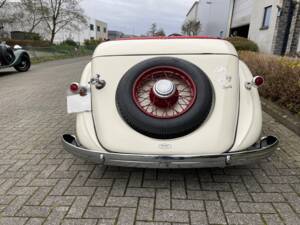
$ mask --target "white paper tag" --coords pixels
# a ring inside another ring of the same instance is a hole
[[[90,112],[91,110],[91,94],[89,91],[86,96],[80,96],[79,94],[73,95],[68,95],[67,98],[67,109],[69,114],[73,113]]]

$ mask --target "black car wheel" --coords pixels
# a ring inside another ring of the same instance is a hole
[[[23,54],[21,57],[20,62],[18,65],[14,66],[15,69],[20,72],[25,72],[29,70],[31,66],[31,63],[30,58],[27,54]]]
[[[119,84],[116,96],[116,103],[119,111],[124,120],[135,130],[149,137],[160,139],[170,139],[180,137],[189,134],[198,128],[206,119],[211,109],[213,96],[213,90],[207,75],[198,67],[191,63],[181,59],[170,57],[159,57],[144,61],[134,66],[124,75]]]

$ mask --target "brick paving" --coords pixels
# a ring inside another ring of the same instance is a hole
[[[24,224],[103,225],[115,224],[122,225],[149,225],[222,224],[269,225],[278,224],[295,225],[300,224],[300,137],[272,119],[269,115],[264,114],[264,133],[277,135],[281,139],[280,149],[272,158],[253,165],[222,169],[153,170],[99,166],[76,158],[64,151],[60,142],[60,135],[66,132],[75,132],[75,115],[66,115],[65,89],[70,82],[78,79],[81,71],[88,58],[82,58],[41,64],[33,67],[30,72],[23,74],[0,71],[0,224]]]

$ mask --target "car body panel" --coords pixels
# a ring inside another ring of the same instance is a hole
[[[253,77],[250,71],[244,62],[240,61],[239,63],[240,85],[240,105],[238,125],[236,140],[235,144],[231,151],[239,151],[240,149],[244,149],[250,146],[258,140],[261,135],[262,129],[262,112],[261,103],[258,91],[258,89],[254,87],[249,90],[245,88],[245,84],[250,81]]]
[[[218,154],[230,150],[234,143],[237,124],[239,101],[239,91],[240,83],[238,73],[238,60],[237,56],[227,55],[167,55],[170,57],[175,57],[183,59],[193,63],[198,66],[207,74],[214,89],[214,103],[210,114],[203,125],[195,131],[183,137],[169,140],[164,140],[154,139],[141,134],[130,127],[123,119],[118,112],[115,100],[117,87],[122,77],[131,67],[140,62],[156,56],[127,56],[105,57],[97,57],[92,60],[92,74],[100,74],[102,79],[106,80],[106,88],[99,90],[92,86],[92,103],[93,115],[97,136],[100,143],[107,149],[114,152],[127,153],[135,153],[142,152],[146,154],[179,154],[184,150],[187,155],[200,154],[206,155],[213,154]]]
[[[262,126],[262,111],[258,91],[255,87],[250,90],[245,89],[245,82],[246,82],[252,79],[252,75],[250,71],[247,67],[243,61],[239,61],[240,90],[239,117],[235,143],[230,152],[239,151],[245,149],[250,146],[258,140],[261,134]],[[82,145],[89,149],[97,150],[101,153],[108,152],[99,142],[97,138],[95,129],[94,124],[92,112],[85,112],[83,113],[78,113],[76,123],[76,132],[79,140]],[[92,76],[92,65],[90,61],[86,66],[82,74],[81,80],[80,84],[84,86],[89,86],[88,83]]]
[[[81,112],[83,113],[78,113],[76,116],[76,132],[79,140],[81,144],[87,148],[92,149],[98,149],[100,152],[104,150],[99,143],[95,132],[93,119],[92,114],[91,112]],[[91,63],[88,63],[85,67],[82,74],[81,78],[80,85],[85,86],[89,86],[88,82],[91,78]]]
[[[275,151],[278,141],[276,137],[271,136],[260,138],[262,127],[262,111],[258,91],[256,87],[246,88],[246,84],[252,81],[253,77],[246,64],[238,59],[236,51],[228,42],[219,40],[186,40],[185,44],[178,40],[172,40],[168,42],[153,40],[141,41],[124,40],[124,41],[108,42],[100,45],[95,52],[91,62],[87,65],[83,71],[80,84],[90,89],[92,93],[92,112],[77,113],[76,128],[77,138],[71,135],[64,135],[63,142],[66,150],[83,158],[106,165],[114,165],[156,168],[181,168],[223,166],[244,164],[268,157]],[[207,74],[214,89],[214,103],[210,114],[202,126],[195,131],[183,137],[169,140],[162,140],[150,138],[135,131],[119,115],[115,100],[116,90],[121,78],[131,67],[144,60],[159,56],[157,55],[181,58],[197,65]],[[105,88],[98,90],[88,83],[98,73],[106,82]],[[235,156],[242,157],[237,162],[230,162]]]
[[[167,55],[190,54],[225,54],[238,56],[238,55],[234,47],[229,42],[219,39],[169,39],[147,39],[121,40],[105,42],[98,46],[94,53],[93,58],[98,57],[112,56],[137,55],[143,56],[148,55]]]

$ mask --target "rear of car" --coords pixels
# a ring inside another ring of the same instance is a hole
[[[82,106],[77,117],[77,137],[65,135],[63,141],[67,150],[84,158],[109,165],[170,168],[185,167],[209,167],[245,164],[267,157],[272,154],[278,142],[276,138],[271,136],[260,139],[262,124],[262,114],[257,87],[264,82],[260,77],[253,78],[247,66],[239,60],[237,52],[231,44],[223,40],[179,37],[175,38],[143,39],[112,41],[101,44],[95,51],[92,61],[88,64],[83,73],[81,82],[75,95],[81,105],[84,101],[87,107]],[[80,95],[81,87],[84,91]]]

